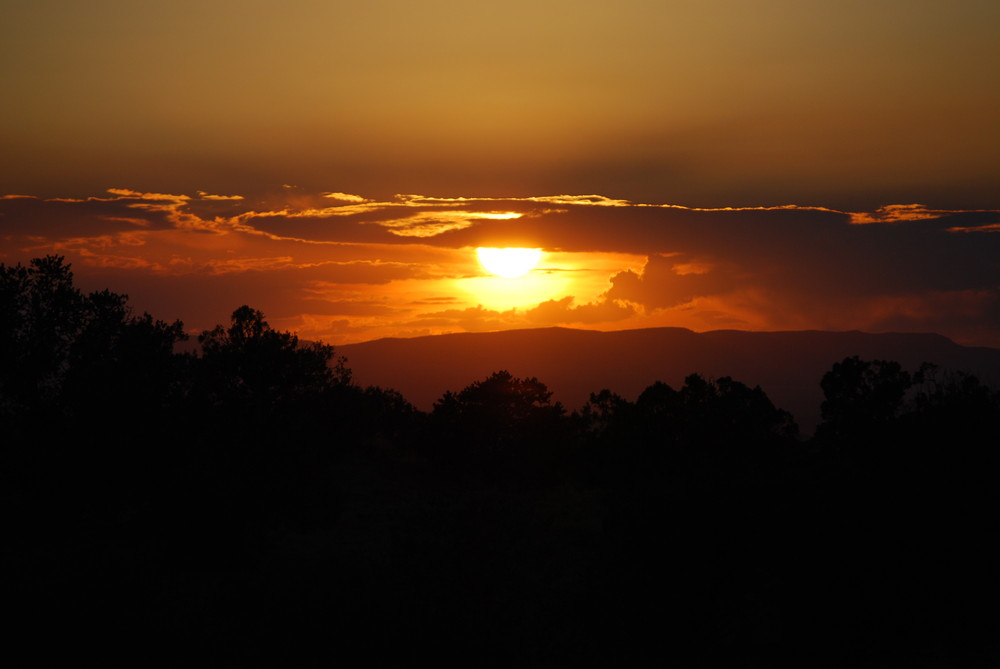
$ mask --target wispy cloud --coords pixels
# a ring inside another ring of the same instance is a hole
[[[365,203],[371,201],[361,196],[340,192],[327,192],[322,193],[323,197],[341,201],[357,203]]]
[[[699,208],[639,203],[593,195],[492,198],[403,195],[385,202],[337,191],[310,192],[291,186],[265,195],[190,195],[116,188],[98,196],[73,199],[0,195],[0,261],[11,263],[47,253],[66,254],[80,277],[146,300],[142,308],[209,326],[239,303],[254,301],[278,322],[320,329],[302,334],[360,337],[419,332],[567,325],[607,328],[673,324],[702,329],[713,327],[859,329],[902,328],[938,331],[967,342],[1000,344],[1000,235],[978,234],[1000,231],[1000,210],[937,210],[920,205],[892,205],[861,213],[810,206]],[[536,272],[551,279],[529,294],[476,293],[483,272],[473,254],[477,246],[526,246],[545,249],[548,258]]]
[[[441,211],[413,215],[405,218],[397,219],[371,221],[373,223],[389,229],[392,234],[402,237],[414,237],[423,238],[434,237],[447,232],[465,229],[472,227],[476,221],[500,221],[520,218],[522,214],[515,212],[484,212]]]

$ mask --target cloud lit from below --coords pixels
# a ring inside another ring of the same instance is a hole
[[[275,326],[298,331],[304,338],[343,343],[385,336],[556,325],[610,329],[671,325],[701,330],[721,328],[937,331],[965,343],[1000,346],[1000,236],[985,232],[1000,226],[1000,211],[952,211],[908,205],[886,206],[872,212],[844,212],[814,207],[707,209],[649,205],[593,196],[532,196],[523,198],[427,197],[411,195],[381,201],[351,193],[294,189],[266,196],[243,193],[185,195],[117,188],[103,195],[78,198],[0,198],[1,262],[11,264],[49,253],[66,255],[83,287],[128,292],[134,306],[162,318],[180,318],[194,331],[214,326],[239,304],[248,303],[264,311]],[[476,248],[541,248],[543,262],[517,279],[486,275],[476,256]]]

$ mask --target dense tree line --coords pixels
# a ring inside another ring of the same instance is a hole
[[[261,312],[242,305],[228,323],[200,334],[197,352],[177,352],[185,328],[131,312],[124,294],[79,292],[62,257],[0,268],[0,395],[7,607],[19,621],[13,630],[43,665],[62,644],[112,663],[172,666],[184,659],[212,666],[353,663],[407,665],[427,662],[484,666],[553,666],[676,662],[681,666],[882,666],[988,666],[1000,660],[992,605],[997,596],[997,444],[1000,396],[971,375],[853,357],[835,363],[823,379],[822,425],[808,440],[759,387],[691,374],[678,389],[655,380],[634,402],[602,389],[580,411],[566,412],[541,381],[500,371],[441,397],[430,412],[419,412],[394,390],[358,387],[335,349],[271,329]]]

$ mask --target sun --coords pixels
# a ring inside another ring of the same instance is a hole
[[[537,266],[542,256],[542,250],[537,248],[493,248],[479,247],[477,251],[478,260],[485,269],[495,275],[505,278],[516,278],[526,274]]]

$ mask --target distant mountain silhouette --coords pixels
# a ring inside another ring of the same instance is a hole
[[[931,362],[944,369],[970,371],[995,388],[1000,380],[1000,349],[961,346],[938,334],[805,331],[765,332],[722,330],[698,333],[682,328],[655,328],[605,332],[559,328],[544,328],[481,333],[460,333],[409,338],[388,338],[336,347],[346,357],[357,383],[396,389],[420,409],[428,410],[445,391],[462,389],[472,379],[480,379],[501,368],[516,376],[534,376],[543,382],[568,409],[580,408],[592,393],[607,388],[631,400],[657,379],[677,387],[690,372],[710,377],[729,376],[748,385],[760,385],[776,405],[792,413],[805,433],[811,433],[820,419],[822,396],[819,381],[832,364],[848,356],[899,361],[906,369],[914,370],[923,362]]]

